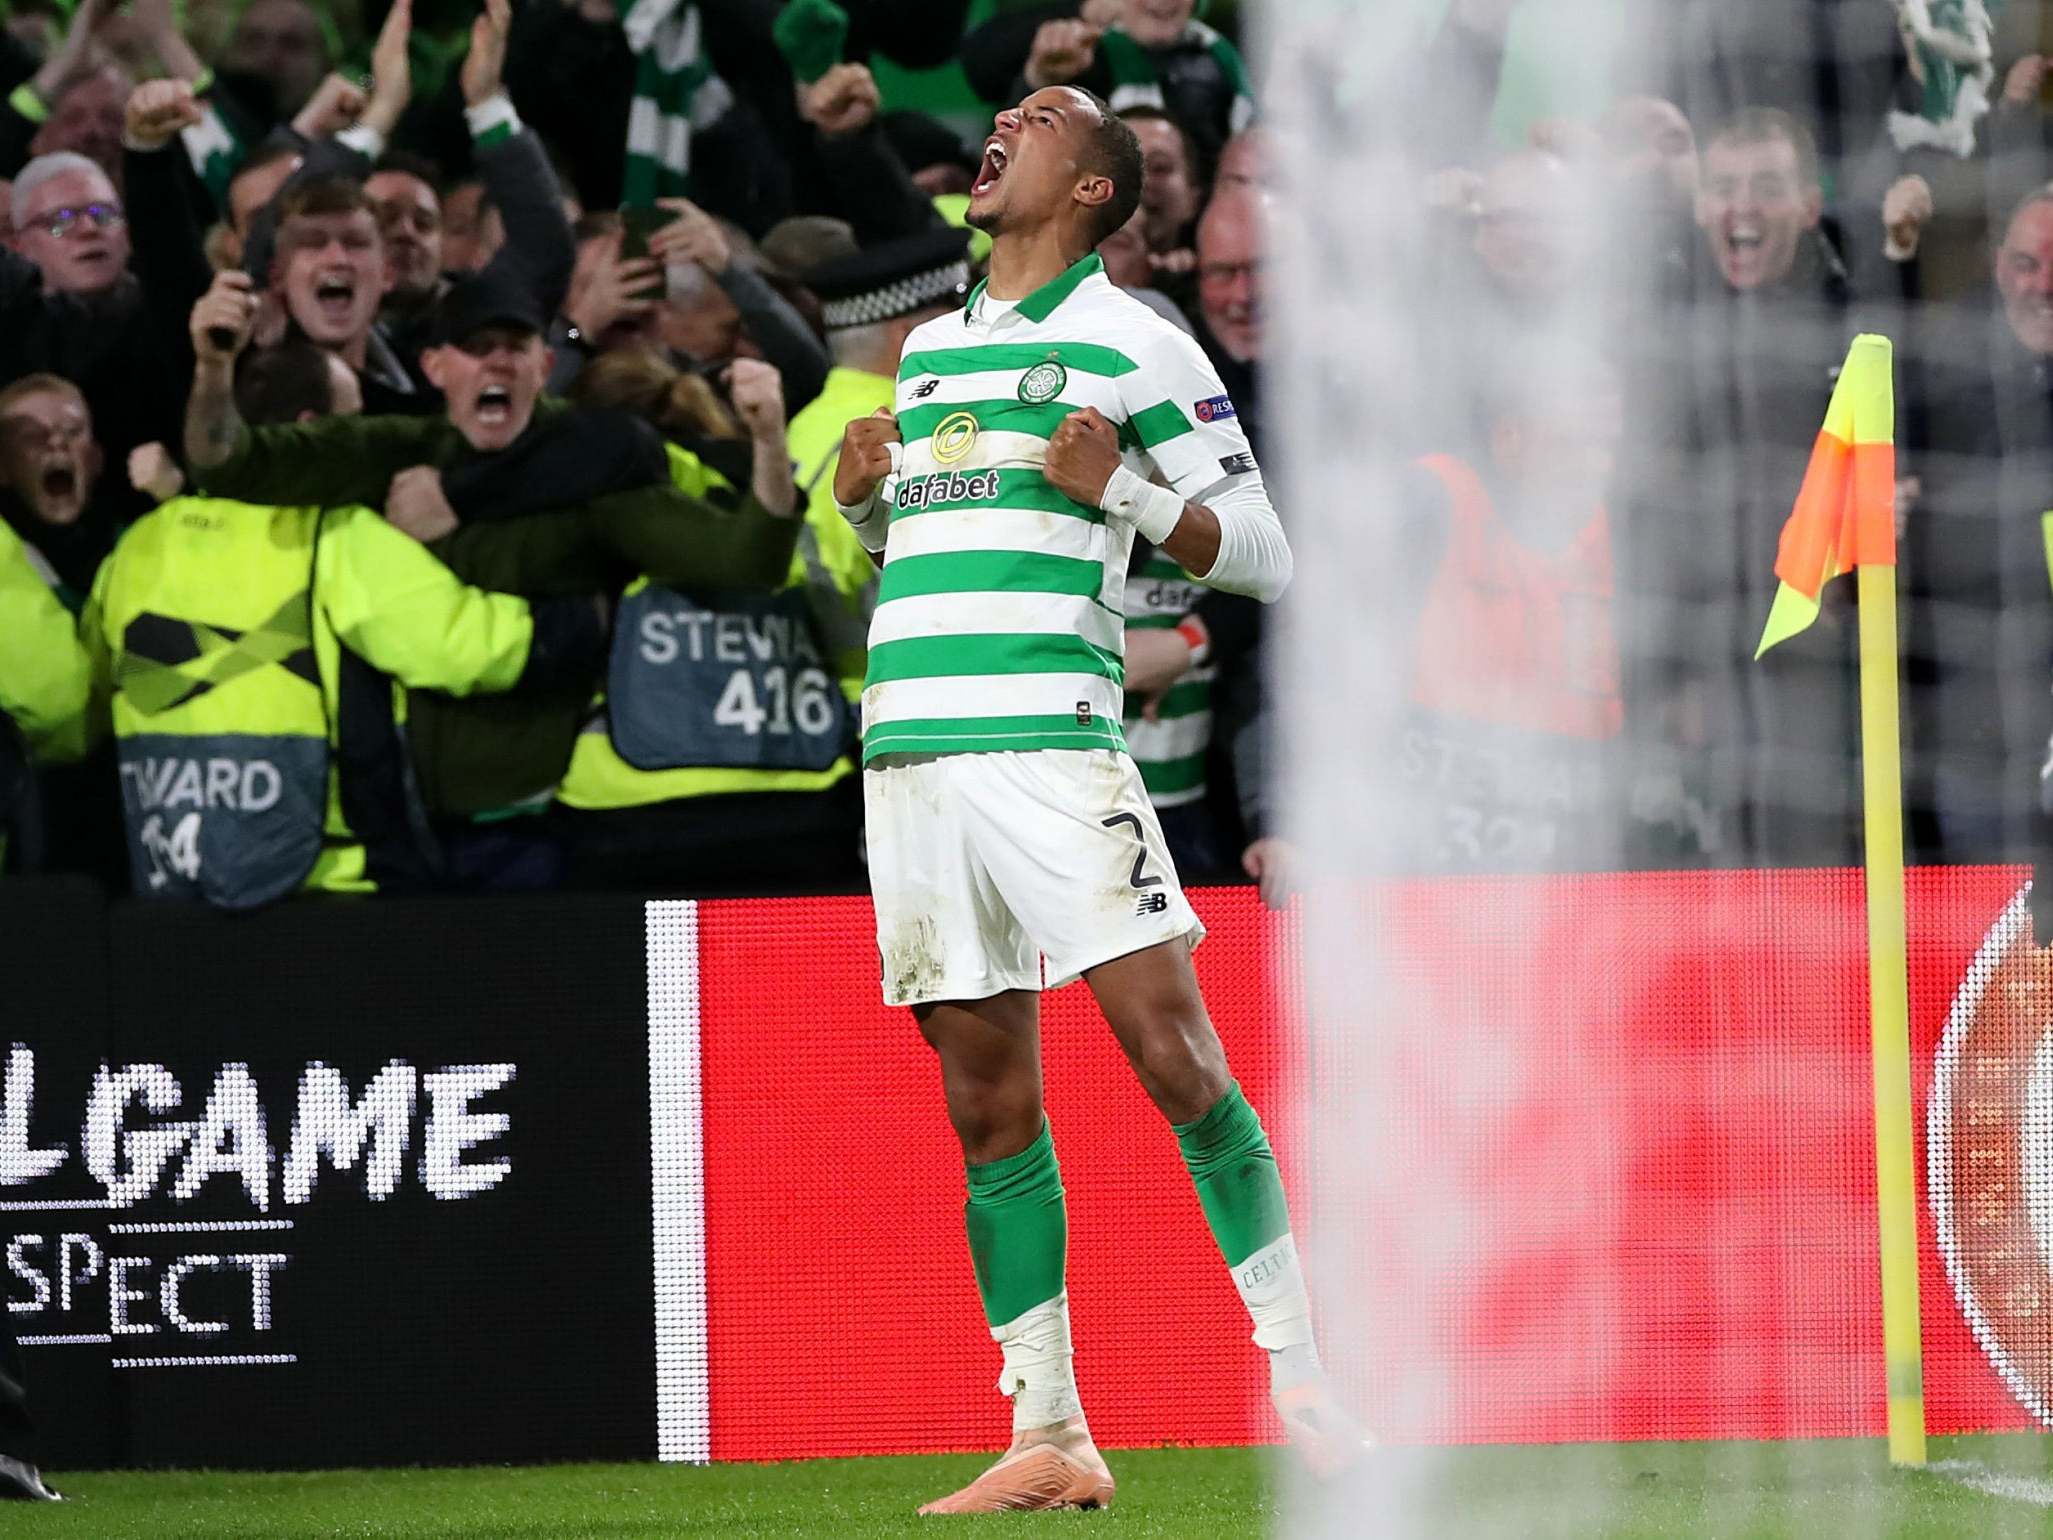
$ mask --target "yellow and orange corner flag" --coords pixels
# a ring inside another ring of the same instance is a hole
[[[1924,1465],[1926,1457],[1907,980],[1907,922],[1903,844],[1897,646],[1893,354],[1888,338],[1863,333],[1850,346],[1791,516],[1783,529],[1775,571],[1781,582],[1756,657],[1807,628],[1817,619],[1823,585],[1848,571],[1857,572],[1864,857],[1882,1317],[1889,1456],[1895,1465]]]
[[[1852,340],[1793,510],[1782,531],[1775,572],[1781,581],[1755,657],[1808,628],[1818,617],[1824,584],[1861,566],[1893,567],[1896,563],[1893,356],[1888,338],[1864,333]]]

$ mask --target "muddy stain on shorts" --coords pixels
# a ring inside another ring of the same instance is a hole
[[[921,914],[904,924],[894,925],[882,955],[884,981],[888,998],[902,1000],[921,1000],[931,997],[939,989],[944,976],[944,959],[937,927],[931,915]]]

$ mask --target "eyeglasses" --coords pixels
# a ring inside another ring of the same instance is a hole
[[[66,239],[85,222],[89,220],[94,231],[107,232],[121,228],[125,223],[125,214],[118,204],[96,202],[78,207],[61,207],[50,211],[32,222],[46,229],[51,238]]]

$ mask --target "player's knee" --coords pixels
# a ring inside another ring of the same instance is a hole
[[[987,1086],[960,1088],[951,1085],[949,1100],[950,1118],[968,1164],[984,1164],[1019,1153],[1038,1137],[1044,1116],[1037,1087]]]
[[[1180,1013],[1159,1018],[1124,1036],[1121,1042],[1139,1081],[1160,1110],[1173,1122],[1189,1121],[1203,1114],[1224,1094],[1230,1081],[1217,1037],[1201,1014],[1193,1019]]]

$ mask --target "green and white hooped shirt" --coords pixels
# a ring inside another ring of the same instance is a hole
[[[905,454],[890,518],[863,701],[864,755],[1049,749],[1123,749],[1123,650],[1131,528],[1058,492],[1042,473],[1048,439],[1070,412],[1092,406],[1119,428],[1124,462],[1142,477],[1156,476],[1188,500],[1210,503],[1223,484],[1259,486],[1259,472],[1224,386],[1194,341],[1109,283],[1095,254],[1012,306],[987,302],[980,284],[963,310],[926,323],[908,338],[894,401]]]
[[[1212,731],[1212,690],[1217,668],[1208,662],[1188,671],[1158,697],[1154,720],[1145,719],[1137,708],[1128,711],[1123,725],[1129,749],[1153,805],[1161,809],[1202,801],[1207,791],[1206,770]],[[1178,564],[1157,549],[1127,581],[1124,606],[1127,630],[1172,629],[1189,616],[1205,589]]]

